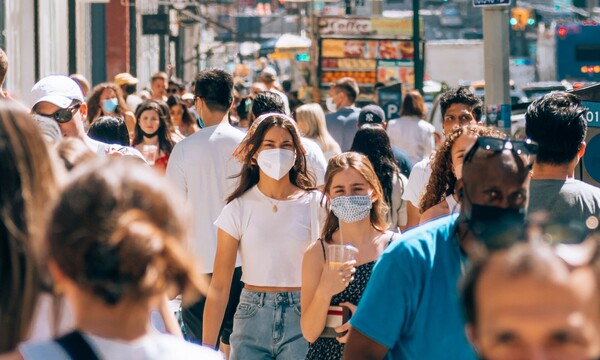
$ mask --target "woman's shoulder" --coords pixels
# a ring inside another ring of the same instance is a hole
[[[449,214],[450,210],[447,201],[443,201],[433,206],[424,212],[421,216],[420,223],[422,223],[430,221]]]
[[[196,344],[191,343],[172,335],[159,334],[152,336],[152,340],[160,349],[157,353],[157,359],[195,359],[218,360],[222,360],[223,358],[222,354],[210,348]]]

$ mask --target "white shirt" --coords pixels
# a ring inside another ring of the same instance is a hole
[[[247,284],[257,286],[286,287],[301,287],[301,265],[304,252],[311,243],[311,201],[320,201],[322,195],[317,192],[314,196],[309,193],[297,199],[291,200],[275,200],[268,197],[259,190],[258,186],[254,186],[241,196],[226,205],[215,224],[228,234],[239,241],[239,250],[242,260],[242,281]],[[324,218],[323,213],[320,209],[320,219]],[[272,211],[275,205],[278,211]]]
[[[135,113],[137,108],[143,101],[140,96],[133,94],[129,94],[126,99],[126,103],[128,107],[131,111]]]
[[[420,201],[428,182],[432,172],[430,163],[431,161],[429,157],[427,157],[413,166],[411,173],[408,179],[408,183],[403,194],[402,199],[412,202],[412,206],[419,207]]]
[[[427,157],[434,151],[435,147],[434,126],[429,123],[414,116],[403,116],[398,119],[390,120],[387,126],[387,132],[390,138],[392,144],[407,153],[412,163],[415,164]]]
[[[316,186],[324,185],[324,179],[325,173],[327,166],[327,161],[319,145],[313,140],[301,137],[301,141],[306,151],[306,155],[307,169],[314,174],[316,182]]]
[[[84,334],[84,337],[100,359],[121,360],[189,360],[195,359],[210,360],[224,360],[222,355],[211,349],[187,342],[172,335],[155,334],[153,333],[131,342],[127,342],[104,338],[89,334]],[[19,351],[25,360],[70,360],[71,358],[57,342],[50,341],[34,344],[24,344],[19,347]]]
[[[193,211],[193,240],[188,246],[189,250],[200,262],[200,270],[204,273],[212,273],[216,254],[217,236],[217,229],[214,223],[225,205],[225,199],[235,188],[239,178],[230,178],[240,173],[241,169],[241,163],[232,157],[233,151],[243,139],[244,133],[236,129],[228,123],[222,123],[202,129],[175,145],[168,163],[166,175],[175,187],[183,191]]]

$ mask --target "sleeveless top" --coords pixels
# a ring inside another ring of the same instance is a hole
[[[357,305],[364,292],[372,271],[377,260],[372,261],[355,267],[356,271],[354,275],[354,280],[341,292],[333,296],[330,302],[330,306],[339,306],[340,303],[347,302]],[[338,360],[342,359],[344,344],[339,343],[336,338],[328,338],[320,337],[313,343],[309,344],[309,349],[306,360]],[[323,249],[323,255],[326,261],[325,253],[326,255],[325,247],[322,240],[319,240]],[[386,247],[392,242],[394,235],[392,235]]]

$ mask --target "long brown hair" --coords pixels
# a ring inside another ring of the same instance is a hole
[[[170,117],[168,113],[168,106],[163,107],[160,102],[153,100],[147,100],[137,106],[136,113],[136,118],[141,120],[142,114],[146,111],[155,111],[159,118],[159,127],[157,131],[158,143],[158,147],[166,154],[170,154],[174,146],[174,142],[171,136],[171,130],[169,129]],[[139,120],[135,125],[134,138],[132,142],[133,146],[143,143],[143,136]]]
[[[187,240],[187,213],[181,210],[178,196],[168,193],[169,187],[165,179],[156,174],[148,167],[133,159],[123,157],[98,159],[77,169],[78,175],[66,188],[53,211],[47,234],[50,258],[56,263],[63,273],[81,289],[88,292],[108,305],[115,305],[125,301],[139,303],[173,288],[184,291],[184,298],[188,298],[185,294],[196,293],[203,287],[191,256],[184,249],[183,242]]]
[[[124,116],[124,115],[128,110],[121,88],[117,85],[109,82],[99,84],[93,88],[90,96],[87,100],[88,108],[88,121],[90,124],[97,118],[103,115],[109,115],[102,113],[102,105],[100,102],[100,98],[104,90],[111,88],[115,93],[117,98],[118,104],[115,110],[115,114]]]
[[[452,170],[453,168],[451,151],[453,146],[459,137],[464,134],[471,134],[478,137],[485,136],[505,138],[505,135],[501,132],[492,128],[478,125],[469,125],[462,127],[456,127],[446,138],[444,142],[436,152],[433,158],[431,166],[432,172],[424,194],[421,199],[419,209],[421,213],[438,204],[444,200],[448,196],[453,194],[457,180]]]
[[[51,204],[57,191],[55,175],[45,142],[31,118],[10,102],[0,100],[0,262],[0,326],[0,354],[13,350],[19,342],[25,339],[28,335],[39,291],[41,279],[39,255],[48,208]]]
[[[302,144],[298,130],[293,120],[286,115],[273,113],[260,116],[255,123],[255,130],[250,129],[248,138],[244,140],[240,153],[243,159],[243,164],[241,172],[236,176],[240,178],[238,187],[227,197],[226,202],[228,203],[241,196],[248,190],[257,184],[259,180],[259,168],[254,157],[257,153],[261,145],[268,130],[274,127],[280,127],[288,130],[291,135],[296,156],[295,163],[289,173],[290,180],[293,185],[305,190],[310,190],[315,188],[315,180],[313,175],[308,173],[306,159],[306,152]]]
[[[371,226],[375,229],[382,232],[386,230],[388,226],[385,219],[385,215],[388,209],[384,199],[383,191],[376,174],[368,158],[364,155],[354,152],[346,152],[333,157],[329,161],[325,177],[324,196],[331,197],[331,191],[332,181],[335,175],[346,169],[352,168],[360,173],[373,190],[376,199],[370,211],[370,218]],[[321,237],[326,243],[331,243],[333,233],[339,229],[339,220],[332,211],[329,211],[322,229]]]

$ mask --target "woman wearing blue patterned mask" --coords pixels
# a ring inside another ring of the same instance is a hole
[[[229,296],[229,291],[238,251],[241,256],[242,280],[245,284],[234,318],[233,332],[230,339],[231,351],[230,359],[304,359],[309,345],[302,336],[300,325],[300,307],[301,265],[303,253],[312,242],[311,230],[318,234],[318,218],[320,193],[314,191],[314,181],[307,173],[305,154],[296,125],[292,119],[282,114],[265,114],[255,120],[255,130],[250,132],[239,153],[243,163],[238,187],[226,200],[227,204],[215,223],[218,229],[214,270],[205,306],[203,330],[203,343],[215,347]]]
[[[376,260],[391,241],[393,234],[388,228],[385,218],[386,207],[382,189],[374,169],[366,156],[352,152],[336,155],[330,160],[325,178],[325,195],[329,199],[330,209],[321,233],[321,239],[310,246],[304,255],[302,275],[302,297],[301,302],[303,310],[301,321],[303,335],[311,343],[307,359],[341,359],[350,326],[344,313],[353,312],[365,288]],[[354,260],[345,262],[339,267],[331,266],[331,261],[328,257],[328,248],[336,244],[350,244],[359,251]]]

